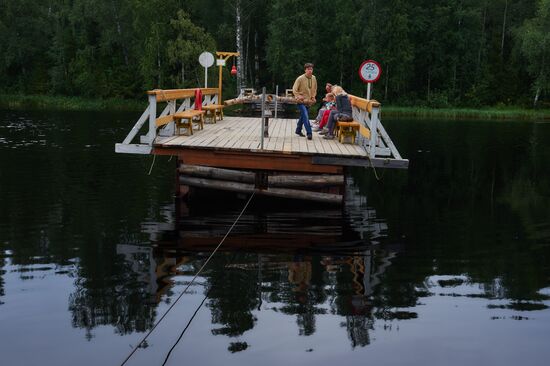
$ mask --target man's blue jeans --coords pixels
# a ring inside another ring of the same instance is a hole
[[[307,105],[301,104],[297,104],[298,110],[300,111],[300,115],[299,119],[297,123],[296,132],[297,134],[301,132],[302,130],[302,126],[304,126],[305,127],[307,136],[312,136],[312,131],[309,119],[308,107],[305,106]]]

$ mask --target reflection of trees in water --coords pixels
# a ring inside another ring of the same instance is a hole
[[[331,316],[335,315],[343,317],[342,326],[346,328],[352,347],[361,347],[370,344],[369,332],[374,329],[373,298],[378,297],[377,291],[386,270],[395,254],[390,252],[366,250],[355,256],[305,255],[279,254],[235,254],[233,260],[227,255],[222,261],[218,261],[208,275],[208,282],[211,287],[209,306],[212,316],[212,323],[222,325],[213,330],[212,334],[239,337],[254,327],[256,322],[255,312],[260,309],[264,311],[274,311],[295,317],[299,336],[310,336],[316,333],[316,320],[318,316]],[[229,345],[230,352],[236,352],[234,342]],[[408,302],[416,303],[416,294],[412,293],[415,299]],[[381,304],[389,308],[393,304]]]
[[[369,343],[369,331],[373,328],[374,318],[371,313],[373,294],[394,254],[381,251],[365,250],[378,242],[387,229],[385,224],[367,204],[366,199],[360,195],[358,190],[351,181],[347,187],[345,209],[321,209],[317,207],[307,210],[290,210],[282,205],[267,213],[263,207],[257,212],[252,208],[243,216],[224,245],[224,249],[232,253],[214,258],[205,274],[210,289],[208,305],[214,326],[213,334],[237,338],[253,328],[257,323],[256,312],[267,309],[295,317],[299,335],[308,337],[316,333],[316,317],[336,315],[344,317],[343,326],[347,327],[352,346],[363,346]],[[237,214],[220,209],[219,213],[203,212],[199,208],[209,206],[202,203],[198,209],[192,206],[177,224],[180,250],[208,252],[215,248]],[[237,352],[248,348],[239,342],[231,342],[228,348],[230,352]]]
[[[138,289],[121,290],[120,286],[98,289],[89,289],[85,288],[86,284],[75,284],[78,289],[69,297],[69,309],[72,314],[72,322],[73,326],[87,329],[88,333],[88,337],[91,337],[91,330],[96,327],[102,325],[110,325],[114,326],[117,333],[122,334],[127,334],[136,331],[144,331],[152,326],[155,314],[155,306],[144,302],[148,294],[144,294]],[[131,284],[133,280],[129,280],[127,284]]]
[[[424,286],[425,277],[441,274],[465,274],[471,282],[480,283],[487,298],[540,299],[539,290],[548,286],[550,269],[543,260],[550,255],[550,172],[547,168],[550,157],[550,129],[547,124],[528,123],[454,122],[421,122],[410,124],[400,123],[394,138],[400,142],[400,151],[412,161],[408,172],[387,172],[382,182],[375,181],[371,173],[356,171],[354,177],[371,204],[388,222],[388,237],[394,239],[404,237],[403,241],[407,247],[407,255],[400,255],[397,264],[410,270],[411,285],[401,284],[400,293],[411,293]],[[401,295],[388,292],[388,296],[397,298]]]
[[[208,278],[208,286],[210,287],[208,307],[209,307],[212,315],[212,324],[221,324],[221,327],[211,330],[214,335],[225,335],[231,337],[236,337],[253,328],[256,321],[252,311],[257,308],[259,302],[256,291],[257,283],[256,273],[237,268],[227,269],[226,265],[230,263],[234,256],[229,255],[214,259],[211,263],[211,270],[204,276]],[[244,254],[242,263],[247,263],[256,257]]]
[[[315,320],[316,315],[325,314],[326,310],[318,306],[325,303],[327,296],[323,289],[324,282],[322,278],[322,273],[314,268],[318,264],[309,257],[296,256],[292,262],[287,263],[288,273],[288,286],[281,287],[287,291],[287,296],[281,297],[286,299],[286,304],[281,307],[280,311],[286,314],[292,315],[296,315],[296,323],[298,327],[299,335],[306,336],[314,334],[316,329]]]
[[[105,261],[93,268],[81,268],[74,285],[76,289],[69,297],[69,309],[72,314],[72,320],[73,326],[87,329],[87,337],[92,337],[91,330],[99,325],[111,325],[115,327],[117,333],[126,334],[136,331],[144,331],[150,328],[154,323],[158,287],[154,271],[156,267],[155,262],[151,255],[150,249],[137,246],[118,246],[120,256],[111,257],[125,260]]]
[[[382,251],[364,250],[371,245],[370,239],[382,237],[387,226],[379,219],[374,224],[375,214],[354,191],[347,195],[348,205],[345,213],[333,209],[327,213],[318,209],[302,212],[284,211],[273,213],[249,213],[231,236],[233,252],[215,255],[204,274],[209,290],[208,307],[212,314],[213,334],[237,338],[228,345],[229,352],[238,352],[248,349],[246,342],[239,342],[238,338],[256,325],[258,310],[265,308],[295,317],[299,336],[310,336],[316,333],[316,317],[336,315],[345,318],[341,325],[346,326],[352,346],[364,346],[370,342],[369,331],[373,329],[372,298],[393,255]],[[234,215],[222,211],[219,223],[216,216],[192,217],[188,220],[191,230],[182,225],[169,222],[162,229],[159,223],[147,223],[145,231],[153,236],[152,241],[157,243],[154,250],[149,247],[126,245],[116,245],[116,254],[105,254],[102,261],[90,260],[94,253],[83,253],[74,291],[68,300],[74,326],[87,329],[87,336],[92,337],[92,329],[99,325],[112,324],[120,334],[148,330],[154,323],[156,306],[164,293],[169,295],[176,275],[196,273],[202,260],[194,260],[183,268],[182,264],[191,257],[176,257],[182,252],[189,254],[191,248],[184,246],[196,237],[198,252],[209,253],[210,245],[219,243],[217,236],[225,233]],[[243,238],[260,252],[264,241],[272,245],[279,240],[284,252],[265,254],[244,252],[238,241]],[[320,225],[324,217],[330,222],[328,226]]]
[[[4,304],[3,303],[1,299],[2,296],[4,296],[4,282],[3,275],[5,274],[5,270],[3,268],[5,264],[5,259],[1,257],[0,258],[0,305]]]
[[[346,327],[349,339],[353,348],[358,347],[362,347],[366,346],[370,344],[370,338],[369,331],[374,330],[374,320],[372,317],[364,315],[346,315],[346,321],[341,325]]]

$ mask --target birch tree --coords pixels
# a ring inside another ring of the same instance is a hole
[[[518,30],[517,35],[521,43],[521,49],[528,61],[527,70],[534,79],[532,87],[534,93],[533,104],[535,107],[542,93],[550,91],[550,0],[538,0],[538,9],[535,17],[525,21],[522,27]]]

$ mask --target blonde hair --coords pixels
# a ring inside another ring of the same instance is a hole
[[[330,98],[328,97],[333,98],[336,96],[332,93],[332,92],[331,93],[327,93],[325,96],[325,98]]]
[[[339,85],[334,85],[331,90],[332,92],[335,96],[340,95],[347,95],[347,94],[342,87],[338,86]]]

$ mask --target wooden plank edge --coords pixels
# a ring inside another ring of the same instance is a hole
[[[137,144],[128,144],[116,143],[115,146],[115,152],[118,153],[140,154],[151,154],[152,148],[153,147],[149,145]]]
[[[352,158],[330,157],[321,157],[317,156],[312,158],[312,164],[321,165],[337,165],[342,166],[363,167],[367,168],[371,167],[380,168],[403,169],[408,169],[409,163],[409,159],[394,159],[376,158],[370,159],[368,158],[364,159]]]

